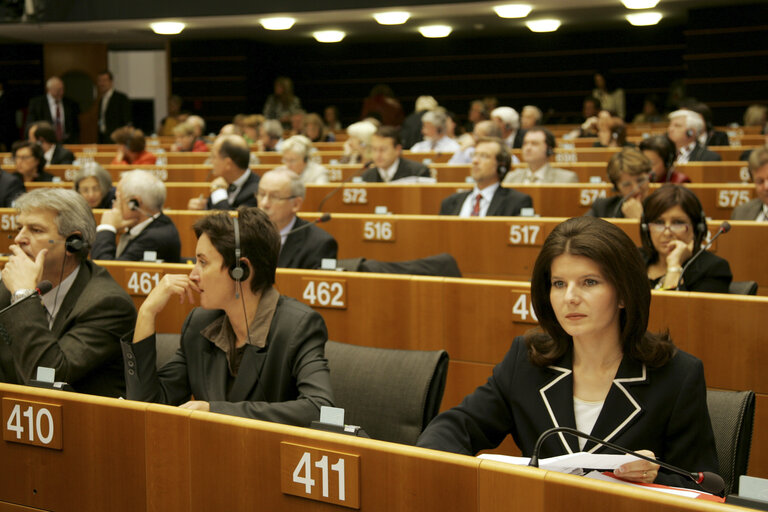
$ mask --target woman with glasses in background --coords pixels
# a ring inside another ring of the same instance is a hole
[[[695,194],[681,185],[667,184],[658,189],[643,201],[643,215],[640,226],[642,243],[642,251],[651,285],[653,289],[722,293],[726,293],[733,278],[727,261],[709,252],[703,252],[686,268],[686,264],[699,252],[708,232],[704,213],[701,204]]]
[[[650,160],[635,148],[625,148],[611,157],[606,169],[607,177],[612,184],[617,195],[610,197],[596,199],[586,215],[607,218],[629,218],[640,219],[643,212],[642,202],[650,192],[651,173],[652,165]]]

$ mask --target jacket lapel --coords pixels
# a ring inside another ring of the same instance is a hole
[[[209,340],[206,349],[202,351],[202,360],[201,377],[204,383],[203,387],[206,391],[205,401],[226,401],[226,386],[228,370],[226,355]],[[196,399],[202,399],[200,396]]]
[[[258,385],[261,373],[263,367],[268,353],[267,348],[269,344],[265,348],[260,348],[250,345],[246,346],[240,366],[228,399],[231,403],[245,400],[260,401],[266,400],[261,389],[255,396],[251,394],[254,387]]]
[[[92,270],[88,263],[80,263],[78,274],[68,292],[66,297],[59,297],[60,305],[53,324],[51,331],[61,337],[64,327],[69,323],[69,316],[77,301],[87,284],[90,282]]]
[[[278,263],[278,267],[290,267],[294,257],[299,251],[304,242],[304,237],[308,234],[308,229],[303,229],[301,231],[288,235],[285,242],[282,247],[279,254]],[[307,222],[297,217],[293,229],[296,229],[307,223]]]
[[[503,196],[507,193],[502,187],[500,182],[499,185],[494,194],[487,210],[486,216],[493,216],[497,215],[501,204],[503,200]]]
[[[566,427],[575,428],[575,418],[573,408],[573,386],[572,363],[572,352],[570,351],[555,364],[547,367],[553,374],[552,378],[539,388],[539,393],[543,401],[553,427]],[[579,452],[578,441],[574,436],[557,433],[559,441],[567,453]]]

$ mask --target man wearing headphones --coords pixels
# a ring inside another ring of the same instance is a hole
[[[275,169],[287,169],[296,173],[304,184],[325,184],[329,183],[328,172],[326,168],[319,164],[310,160],[310,155],[312,151],[312,143],[309,138],[302,135],[294,135],[286,140],[281,146],[280,150],[283,156],[283,165]]]
[[[114,203],[111,210],[106,211],[102,216],[101,223],[97,228],[96,238],[92,251],[92,258],[98,260],[147,261],[160,261],[170,263],[179,263],[181,242],[179,234],[172,220],[162,213],[166,192],[165,184],[152,173],[142,170],[134,170],[124,174],[118,184]]]
[[[0,381],[24,385],[37,378],[37,367],[54,368],[56,381],[67,382],[78,392],[118,397],[125,393],[119,339],[131,330],[137,315],[132,299],[113,279],[107,271],[88,260],[88,251],[94,239],[96,226],[89,206],[82,196],[73,190],[57,189],[37,189],[17,198],[19,231],[10,250],[12,254],[2,271],[0,286],[0,308],[9,308],[0,312]],[[44,292],[40,300],[36,287]]]
[[[454,153],[460,149],[459,144],[453,139],[446,135],[447,119],[447,115],[443,109],[436,109],[425,113],[421,119],[423,140],[415,144],[410,148],[411,152],[423,152]]]
[[[531,183],[578,183],[578,177],[575,172],[549,166],[549,158],[554,154],[555,136],[546,128],[535,126],[525,133],[522,151],[523,161],[528,164],[528,168],[522,168],[509,172],[504,179],[504,183],[526,184]]]
[[[669,138],[675,145],[677,151],[676,164],[698,161],[721,161],[722,159],[720,155],[707,149],[699,143],[698,136],[705,130],[705,124],[701,115],[690,110],[678,110],[669,114],[670,123],[667,132]]]
[[[506,147],[500,139],[486,138],[478,140],[471,166],[471,175],[475,183],[473,191],[460,192],[452,195],[442,201],[439,215],[457,215],[461,217],[506,216],[518,216],[522,208],[533,207],[531,197],[513,189],[501,187],[501,182],[509,169],[510,161],[510,155]]]

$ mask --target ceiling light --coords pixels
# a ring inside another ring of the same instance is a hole
[[[452,27],[445,25],[432,25],[428,26],[423,26],[418,29],[422,36],[429,38],[438,38],[447,37],[452,31]]]
[[[656,25],[662,18],[662,14],[658,12],[644,12],[640,13],[630,14],[626,15],[626,19],[634,26],[643,26]]]
[[[151,29],[157,34],[166,35],[174,35],[178,34],[184,30],[186,24],[179,22],[156,22],[150,24]]]
[[[560,20],[554,19],[541,19],[537,20],[527,21],[526,24],[529,29],[534,32],[551,32],[555,31],[559,28],[561,24]]]
[[[629,9],[647,9],[654,8],[658,4],[659,0],[621,0],[625,7]]]
[[[375,13],[373,16],[378,23],[382,25],[397,25],[405,23],[410,17],[410,13],[402,11],[396,11],[394,12],[387,12]]]
[[[319,31],[313,32],[313,36],[318,42],[327,43],[334,43],[339,42],[345,38],[345,32],[336,30],[326,30],[324,31]]]
[[[498,5],[493,8],[497,15],[502,18],[522,18],[527,16],[532,11],[532,6],[525,4],[509,4],[505,5]]]
[[[259,20],[261,25],[268,30],[285,30],[289,29],[293,26],[295,22],[295,18],[289,17],[273,17],[271,18],[263,18]]]

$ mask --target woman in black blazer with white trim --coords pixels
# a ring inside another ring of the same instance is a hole
[[[495,367],[492,376],[458,406],[436,417],[420,437],[418,446],[473,455],[484,449],[495,448],[510,433],[525,457],[531,455],[538,436],[547,429],[560,426],[572,427],[691,471],[718,471],[714,439],[706,403],[706,389],[702,365],[697,358],[675,348],[668,335],[646,332],[651,295],[644,264],[631,239],[616,226],[596,217],[573,218],[557,226],[545,241],[532,273],[531,297],[541,328],[515,339],[503,361]],[[637,459],[616,470],[616,475],[632,481],[690,487],[696,485],[649,462]],[[580,451],[612,453],[606,447],[561,434],[551,437],[542,445],[542,458]]]

